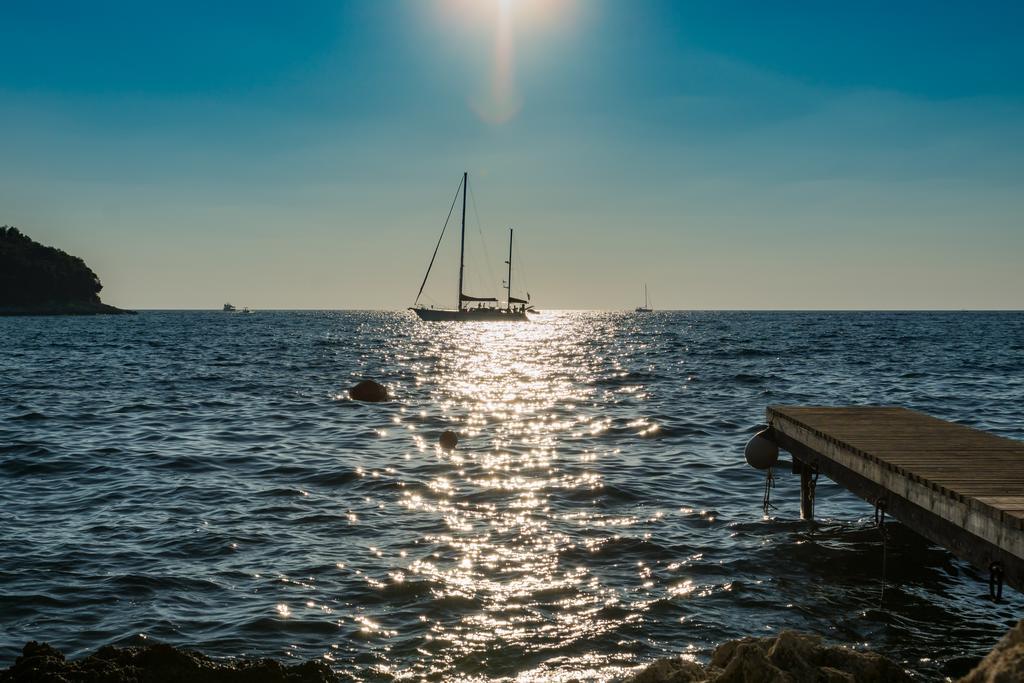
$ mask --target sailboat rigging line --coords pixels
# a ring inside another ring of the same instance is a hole
[[[439,248],[452,214],[462,186],[461,179],[457,189],[447,217],[436,245],[425,275],[413,305],[417,305],[422,294],[436,257]]]
[[[484,253],[484,262],[487,268],[490,284],[485,287],[486,290],[491,290],[497,280],[496,279],[491,265],[491,261],[486,241],[483,236],[481,223],[475,199],[475,193],[470,189],[469,195],[471,199],[478,232],[481,239],[481,243]]]
[[[513,238],[516,249],[517,258],[516,259],[516,266],[514,271],[518,280],[522,282],[521,290],[525,292],[529,292],[529,281],[526,272],[525,260],[522,256],[523,252],[520,248],[520,243],[518,238]]]

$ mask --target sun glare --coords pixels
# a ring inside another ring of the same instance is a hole
[[[503,13],[514,15],[518,23],[528,26],[536,27],[555,24],[560,22],[569,16],[577,0],[439,0],[443,15],[447,21],[458,17],[474,22],[492,20],[496,14]]]
[[[531,37],[538,32],[562,26],[569,22],[576,0],[440,0],[441,18],[445,25],[457,27],[472,34],[487,33],[490,55],[486,86],[475,96],[470,97],[470,105],[484,121],[494,124],[502,124],[512,119],[521,109],[523,101],[516,83],[516,48],[523,37]]]

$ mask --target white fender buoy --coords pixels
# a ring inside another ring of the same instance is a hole
[[[768,469],[777,463],[779,452],[778,446],[770,437],[771,429],[767,428],[754,435],[747,443],[745,449],[745,458],[749,465],[759,470]]]

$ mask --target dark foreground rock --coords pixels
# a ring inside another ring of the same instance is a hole
[[[1024,681],[1024,619],[1000,640],[990,653],[968,674],[960,679],[959,683],[1014,683]]]
[[[724,643],[716,649],[707,667],[681,659],[668,659],[658,660],[628,680],[628,683],[852,683],[885,682],[898,683],[913,680],[900,665],[878,654],[854,651],[847,648],[823,644],[822,637],[784,632],[775,637],[748,638]]]
[[[33,641],[25,645],[23,653],[11,668],[0,673],[0,683],[175,683],[184,682],[207,683],[335,683],[339,679],[324,663],[312,662],[288,666],[270,659],[216,662],[200,654],[160,644],[139,648],[104,647],[88,657],[68,662],[61,653],[48,645]]]
[[[48,645],[32,641],[27,644],[12,667],[0,673],[0,683],[175,683],[179,682],[214,683],[334,683],[340,680],[324,663],[312,661],[288,666],[271,659],[216,661],[198,653],[161,644],[124,648],[108,646],[83,659],[68,662],[61,653]],[[825,644],[821,637],[784,631],[776,637],[748,638],[727,642],[716,648],[707,667],[681,658],[657,660],[623,683],[901,683],[915,680],[897,663],[881,655]],[[1023,620],[1002,639],[971,673],[960,679],[957,683],[1019,683],[1024,680],[1024,624]]]

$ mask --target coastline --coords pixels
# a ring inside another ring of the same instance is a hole
[[[48,316],[83,315],[135,315],[136,311],[122,309],[102,303],[84,302],[71,302],[67,303],[55,303],[26,306],[0,306],[0,317]]]
[[[898,663],[882,655],[827,643],[821,636],[784,631],[773,637],[749,637],[728,641],[716,647],[707,665],[681,657],[658,659],[626,677],[614,679],[617,683],[812,683],[827,681],[857,683],[914,681],[915,677]],[[48,644],[29,641],[11,667],[0,671],[0,683],[18,683],[43,680],[120,682],[198,680],[211,682],[228,681],[235,683],[335,683],[344,679],[323,662],[311,660],[294,665],[267,658],[215,660],[194,650],[163,644],[134,647],[105,646],[85,657],[68,661],[63,654]],[[1024,619],[1001,638],[992,649],[969,673],[958,679],[958,683],[1024,680]]]

